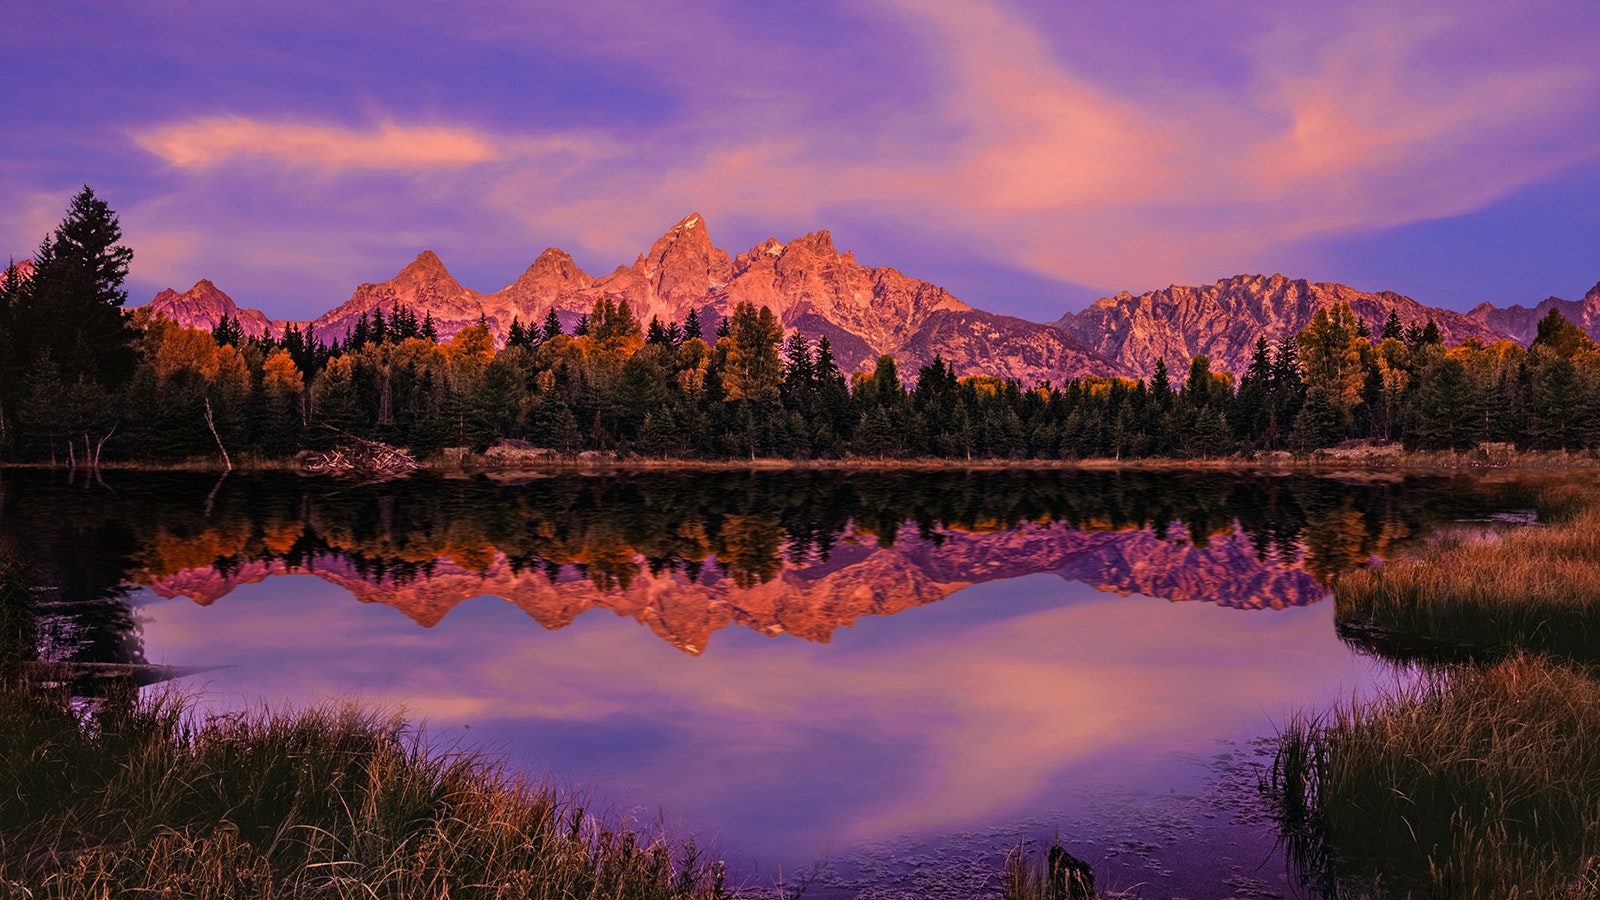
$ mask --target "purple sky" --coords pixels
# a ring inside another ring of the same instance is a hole
[[[135,254],[131,302],[208,277],[240,302],[278,316],[309,317],[346,299],[357,282],[387,279],[423,248],[435,249],[464,285],[491,291],[511,281],[546,245],[566,248],[594,275],[627,263],[687,212],[704,213],[716,244],[736,253],[762,240],[827,228],[862,261],[930,279],[977,306],[1046,321],[1104,295],[1269,271],[1401,292],[1451,308],[1580,296],[1600,275],[1600,5],[1590,3],[1128,4],[857,2],[415,2],[217,3],[153,0],[137,3],[23,3],[7,9],[0,47],[11,88],[1,100],[0,253],[25,258],[85,181],[117,208]]]

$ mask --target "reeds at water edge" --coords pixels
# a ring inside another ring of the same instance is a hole
[[[1600,684],[1583,672],[1539,657],[1516,655],[1487,666],[1460,664],[1437,670],[1372,702],[1340,706],[1318,718],[1292,719],[1281,735],[1272,780],[1290,858],[1309,883],[1327,896],[1503,898],[1511,897],[1600,898]]]
[[[1442,543],[1413,558],[1341,574],[1334,586],[1336,622],[1346,639],[1388,655],[1438,660],[1493,659],[1519,651],[1552,655],[1588,666],[1600,666],[1600,504],[1591,497],[1575,512],[1570,498],[1560,498],[1570,508],[1552,522],[1510,530],[1495,539],[1464,543]]]

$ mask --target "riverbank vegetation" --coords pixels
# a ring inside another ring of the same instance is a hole
[[[1600,684],[1584,673],[1538,657],[1518,655],[1484,667],[1464,663],[1436,670],[1374,701],[1341,706],[1319,718],[1292,721],[1283,733],[1273,775],[1291,852],[1310,884],[1326,896],[1486,898],[1600,898]]]
[[[1334,582],[1336,623],[1345,641],[1402,663],[1401,685],[1373,700],[1346,704],[1316,717],[1299,716],[1282,731],[1273,776],[1280,822],[1294,860],[1309,884],[1327,896],[1600,898],[1600,556],[1600,509],[1593,486],[1563,478],[1532,489],[1543,523],[1442,539],[1410,558],[1341,573]]]
[[[1569,486],[1542,505],[1558,514],[1554,521],[1508,531],[1488,540],[1442,542],[1409,559],[1343,573],[1334,584],[1337,625],[1346,638],[1393,656],[1439,659],[1490,659],[1521,651],[1545,654],[1592,666],[1600,666],[1600,503],[1593,502],[1593,491]]]
[[[693,846],[635,834],[627,825],[590,818],[581,806],[473,754],[430,748],[398,720],[353,709],[332,708],[197,719],[197,712],[171,694],[104,704],[91,718],[74,709],[62,693],[10,684],[0,701],[0,885],[21,896],[74,898],[103,896],[278,897],[545,897],[712,898],[726,895],[719,868]]]
[[[364,438],[405,448],[421,460],[455,448],[477,453],[505,439],[558,453],[621,452],[661,458],[1112,459],[1214,457],[1244,451],[1315,450],[1355,438],[1423,450],[1465,449],[1487,444],[1526,450],[1588,448],[1600,442],[1600,349],[1574,325],[1552,312],[1529,349],[1509,342],[1445,347],[1436,328],[1391,317],[1380,326],[1360,321],[1345,306],[1320,311],[1300,334],[1273,347],[1262,338],[1245,373],[1218,373],[1202,355],[1182,374],[1159,367],[1149,380],[1095,377],[1029,386],[982,374],[961,376],[938,358],[904,379],[896,359],[884,355],[869,372],[842,372],[826,335],[785,334],[769,310],[742,305],[719,321],[639,322],[626,302],[602,297],[569,333],[554,315],[542,323],[479,323],[441,343],[430,319],[402,306],[378,310],[344,335],[247,335],[226,318],[209,333],[181,327],[144,309],[123,313],[128,260],[115,214],[86,187],[58,230],[38,249],[29,275],[11,266],[0,284],[0,460],[95,466],[107,460],[280,459]]]

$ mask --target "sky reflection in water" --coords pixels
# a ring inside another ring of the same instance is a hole
[[[1220,738],[1264,733],[1295,708],[1318,708],[1370,681],[1376,664],[1357,658],[1333,636],[1330,603],[1273,611],[1247,611],[1105,594],[1051,575],[1034,575],[971,587],[936,605],[860,622],[824,645],[730,629],[701,657],[686,655],[632,622],[590,615],[559,633],[545,633],[511,605],[490,596],[467,602],[427,631],[389,609],[352,602],[344,591],[309,577],[284,577],[242,588],[211,608],[173,599],[145,606],[145,645],[150,661],[229,666],[202,676],[217,705],[346,696],[403,706],[445,736],[468,724],[471,743],[503,749],[516,763],[599,789],[604,798],[653,814],[658,805],[692,831],[720,833],[724,848],[800,862],[825,848],[907,832],[939,834],[1073,803],[1059,792],[1077,778],[1159,788],[1184,776],[1173,755]]]

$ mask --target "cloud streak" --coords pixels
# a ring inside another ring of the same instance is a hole
[[[242,157],[267,159],[291,165],[330,169],[413,169],[476,164],[496,159],[500,155],[492,143],[471,131],[440,127],[404,126],[388,123],[366,130],[285,122],[271,123],[236,117],[208,118],[157,128],[134,135],[137,144],[179,169],[208,168]]]

